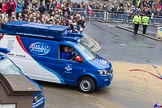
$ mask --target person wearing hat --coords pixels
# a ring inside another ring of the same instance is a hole
[[[147,27],[149,24],[149,17],[146,15],[144,13],[141,19],[141,22],[143,26],[143,32],[141,33],[146,34],[147,28]]]
[[[134,25],[134,34],[137,34],[139,26],[139,25],[141,22],[141,16],[138,14],[137,14],[133,17],[133,21],[132,21]]]

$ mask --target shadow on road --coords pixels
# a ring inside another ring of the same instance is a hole
[[[54,83],[41,81],[36,81],[42,86],[44,87],[42,88],[46,88],[46,87],[50,88],[54,88],[58,90],[65,91],[78,92],[82,94],[82,92],[79,92],[78,88],[74,86],[67,85]],[[108,87],[105,87],[97,89],[92,93],[88,93],[90,94],[94,94],[92,95],[97,94],[95,95],[100,94],[100,95],[103,94],[103,95],[109,93],[110,90],[111,92],[111,86]],[[85,94],[84,92],[83,94]]]
[[[61,84],[48,82],[40,81],[36,81],[44,87],[47,87],[54,88],[62,90],[62,89],[71,90],[77,90],[77,87],[68,85]]]

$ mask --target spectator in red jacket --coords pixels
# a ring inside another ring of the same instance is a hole
[[[4,2],[2,5],[1,12],[3,12],[1,13],[6,12],[6,4]]]
[[[15,12],[16,8],[16,2],[13,0],[9,0],[6,4],[7,14],[8,12],[9,17],[10,17],[12,12]]]

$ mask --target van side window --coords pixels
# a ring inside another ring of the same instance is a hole
[[[68,60],[73,59],[73,58],[75,55],[75,53],[71,47],[63,45],[60,45],[60,59],[67,59]]]
[[[74,49],[68,46],[65,46],[65,45],[60,45],[60,59],[73,60],[78,62],[82,61],[82,59],[80,58],[80,56],[79,56],[79,59],[78,59],[78,55],[77,52]],[[80,61],[79,59],[81,59]],[[77,59],[78,59],[78,60]]]

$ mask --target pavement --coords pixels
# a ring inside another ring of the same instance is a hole
[[[150,24],[148,27],[147,33],[146,34],[142,34],[142,26],[139,27],[139,30],[138,34],[145,37],[155,40],[160,41],[162,41],[162,39],[157,37],[157,27],[161,27],[162,25],[162,24]],[[133,33],[134,32],[133,29],[134,28],[132,23],[123,23],[120,21],[105,21],[97,19],[94,21],[97,21],[103,23],[108,23],[116,25],[116,27],[121,29],[126,30]]]
[[[154,40],[161,41],[162,39],[157,38],[157,34],[155,33],[158,31],[149,31],[148,29],[146,34],[142,34],[142,27],[139,27],[138,34],[140,35]],[[133,24],[120,24],[115,27],[120,28],[121,28],[121,29],[129,31],[133,33],[134,32],[133,28],[134,30]],[[149,28],[149,27],[148,26],[148,28]]]

